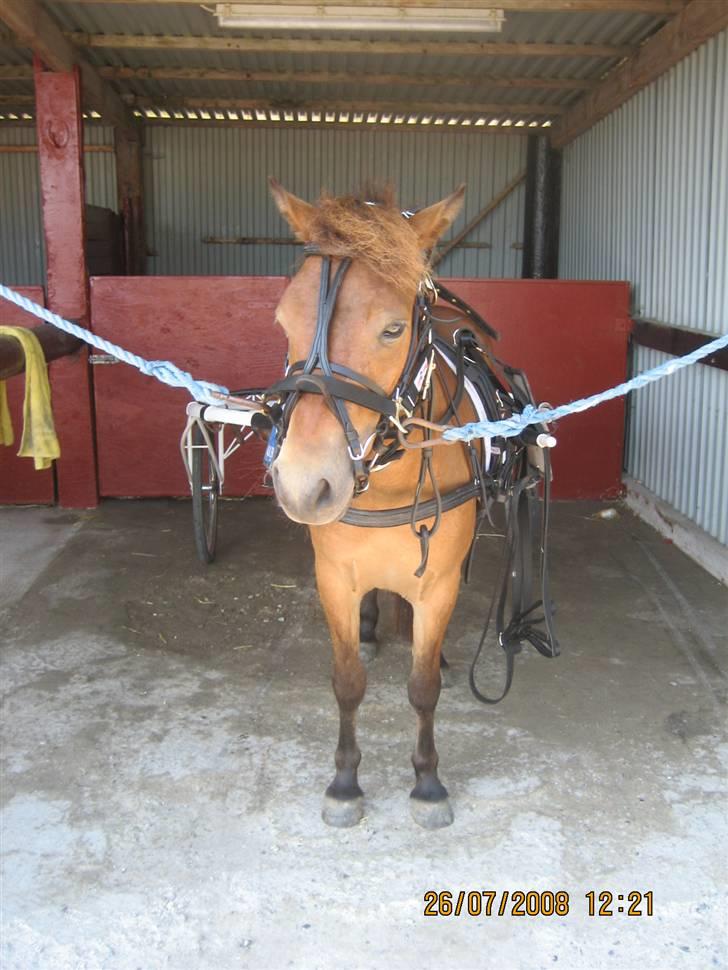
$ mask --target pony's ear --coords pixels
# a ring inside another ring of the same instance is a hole
[[[465,192],[465,184],[461,184],[453,193],[444,199],[426,208],[419,211],[411,217],[410,223],[417,233],[423,250],[430,250],[441,236],[456,218],[462,206]]]
[[[315,209],[312,205],[288,192],[273,176],[269,176],[268,182],[272,196],[281,214],[291,227],[299,240],[305,242],[310,241],[309,229]]]

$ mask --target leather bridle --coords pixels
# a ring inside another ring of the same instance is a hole
[[[307,358],[289,365],[283,379],[269,388],[267,394],[278,399],[280,411],[274,415],[275,447],[269,450],[268,463],[272,463],[285,437],[294,407],[303,393],[316,393],[323,397],[342,427],[353,468],[355,494],[360,494],[368,488],[369,475],[376,461],[381,461],[381,448],[369,462],[367,456],[373,443],[380,443],[389,435],[402,430],[401,419],[410,417],[422,396],[428,393],[427,381],[418,377],[424,366],[423,376],[432,368],[432,329],[430,308],[435,291],[429,278],[420,287],[412,310],[412,329],[407,359],[393,392],[389,394],[368,376],[330,360],[328,352],[329,335],[337,298],[345,275],[351,264],[351,258],[342,259],[332,276],[331,257],[321,254],[317,247],[307,245],[304,250],[304,256],[320,256],[322,260],[316,324],[312,344]],[[369,409],[379,415],[375,432],[363,444],[350,417],[346,402]]]

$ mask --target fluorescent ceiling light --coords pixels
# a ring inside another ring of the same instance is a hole
[[[251,3],[215,3],[215,13],[220,27],[254,29],[373,31],[395,31],[399,30],[453,32],[500,32],[505,18],[503,8],[476,9],[444,6],[438,7],[345,5],[327,3],[306,5]]]

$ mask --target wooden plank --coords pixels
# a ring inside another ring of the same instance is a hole
[[[14,81],[25,80],[32,80],[33,76],[33,70],[31,65],[0,65],[0,80],[10,80]]]
[[[133,126],[133,119],[111,86],[102,80],[95,68],[81,57],[79,52],[65,36],[43,5],[37,0],[0,0],[0,18],[16,36],[19,42],[30,49],[50,70],[68,72],[77,64],[80,69],[84,98],[88,105],[100,113],[107,123]]]
[[[665,16],[678,12],[686,0],[493,0],[492,6],[509,11],[534,12],[606,12],[651,13]],[[80,3],[92,3],[96,5],[122,4],[127,7],[156,5],[160,6],[185,4],[200,6],[199,0],[75,0]],[[427,7],[441,7],[445,5],[443,0],[366,0],[366,6]],[[483,0],[453,0],[452,7],[475,9],[483,7]],[[311,5],[311,0],[267,0],[267,4],[273,7],[277,4],[298,5]],[[332,0],[325,5],[332,7],[339,5],[352,5],[352,0]],[[70,3],[74,0],[56,0],[62,3]]]
[[[502,116],[521,115],[555,117],[568,109],[561,105],[547,105],[539,103],[495,103],[443,102],[435,100],[431,102],[347,101],[337,98],[334,104],[318,102],[294,102],[283,104],[266,99],[234,98],[162,97],[132,96],[128,100],[134,107],[154,109],[234,110],[319,111],[337,111],[362,112],[375,111],[408,115],[418,114],[439,115],[450,114],[495,115]]]
[[[447,254],[457,247],[478,224],[484,219],[496,208],[525,180],[526,172],[522,171],[516,176],[482,209],[475,216],[463,229],[436,253],[431,262],[433,269],[437,266]]]
[[[223,51],[249,53],[262,52],[368,54],[403,54],[437,56],[593,57],[600,58],[626,57],[635,51],[631,45],[590,44],[518,43],[495,41],[444,41],[440,38],[422,41],[371,41],[344,39],[307,39],[158,35],[98,34],[79,32],[67,32],[67,39],[78,46],[99,49],[120,49]]]
[[[612,112],[710,38],[728,26],[728,0],[692,0],[689,4],[621,66],[608,75],[602,84],[571,107],[553,131],[552,142],[556,148],[564,146]]]
[[[79,70],[48,73],[36,59],[37,131],[42,209],[47,269],[47,306],[55,312],[88,327],[90,318],[85,253],[84,184]],[[92,398],[87,351],[84,347],[76,356],[62,358],[53,366],[52,383],[56,427],[61,446],[61,456],[56,462],[59,502],[66,507],[94,507],[98,501],[93,425]]]
[[[682,328],[670,326],[643,319],[634,319],[633,338],[634,342],[642,346],[660,351],[675,356],[684,356],[714,340],[716,335],[707,335]],[[728,348],[724,348],[702,359],[698,363],[714,367],[721,370],[728,371]]]
[[[483,86],[553,90],[586,90],[595,87],[598,82],[590,79],[497,76],[492,74],[462,75],[444,75],[432,74],[422,75],[404,74],[333,72],[294,72],[233,70],[228,69],[160,67],[145,67],[101,67],[99,72],[103,78],[113,80],[158,80],[248,82],[268,82],[292,84],[311,83],[326,83],[366,85],[467,86]],[[0,79],[4,69],[0,67]]]

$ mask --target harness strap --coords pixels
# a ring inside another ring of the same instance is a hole
[[[359,509],[349,508],[339,521],[349,525],[367,528],[387,528],[411,524],[413,515],[413,505],[388,509]],[[470,483],[440,496],[440,511],[444,513],[481,496],[480,484]],[[438,504],[436,497],[419,503],[415,512],[415,521],[420,521],[437,516]]]
[[[391,399],[368,389],[332,376],[308,372],[303,374],[289,374],[268,389],[271,394],[294,392],[302,392],[323,394],[325,392],[335,398],[342,398],[350,402],[388,416],[396,416],[396,406]]]

